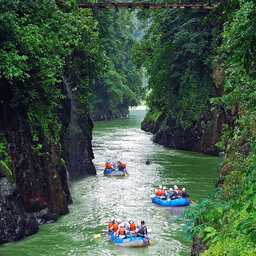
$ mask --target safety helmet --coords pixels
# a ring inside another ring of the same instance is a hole
[[[130,224],[131,219],[132,218],[127,218],[127,220]]]
[[[170,191],[173,191],[173,188],[170,188]]]
[[[160,184],[159,189],[162,189],[162,186]]]
[[[111,222],[114,222],[115,220],[114,216],[113,218],[112,216],[110,219]]]
[[[165,187],[164,185],[163,190],[166,190],[166,186]]]
[[[185,188],[182,188],[182,191],[185,191]]]
[[[119,223],[120,225],[121,221],[120,219],[119,219],[117,219],[117,223]]]
[[[178,189],[178,186],[176,185],[174,185],[174,189]]]
[[[110,164],[110,160],[108,160],[107,163]]]
[[[133,224],[135,222],[132,220],[131,219],[130,224]]]
[[[124,223],[120,223],[120,227],[124,227],[125,226]]]

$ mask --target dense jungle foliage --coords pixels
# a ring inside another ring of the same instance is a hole
[[[202,114],[210,97],[214,95],[211,64],[212,48],[213,40],[212,35],[215,31],[210,23],[203,22],[208,12],[196,10],[162,10],[146,15],[139,15],[145,19],[151,16],[152,22],[142,43],[136,45],[134,55],[135,63],[139,66],[144,65],[147,69],[149,77],[149,84],[150,92],[147,99],[147,103],[150,108],[145,120],[151,120],[155,122],[160,118],[165,120],[162,123],[162,129],[165,129],[168,122],[174,119],[176,124],[181,126],[185,129],[192,125],[194,121],[198,120]]]
[[[218,106],[224,106],[227,111],[232,111],[236,105],[239,109],[237,121],[231,126],[226,125],[220,145],[225,152],[223,163],[220,172],[220,184],[215,190],[209,198],[196,207],[187,212],[187,217],[191,218],[191,225],[189,231],[190,235],[196,235],[206,241],[208,249],[201,255],[256,255],[256,249],[255,245],[256,239],[256,156],[256,111],[255,107],[256,103],[256,54],[256,47],[255,43],[256,35],[256,2],[243,0],[239,1],[225,1],[231,6],[225,5],[219,11],[225,14],[224,32],[222,33],[223,41],[222,45],[218,49],[218,54],[214,60],[216,64],[225,70],[224,87],[225,94],[220,98],[211,99]]]
[[[94,9],[94,16],[98,21],[99,34],[101,43],[101,51],[106,53],[106,65],[103,73],[97,77],[91,84],[92,89],[91,104],[93,107],[92,112],[95,117],[100,116],[110,118],[114,116],[123,116],[124,114],[128,114],[128,106],[136,106],[144,95],[144,91],[142,87],[141,79],[139,71],[135,66],[131,60],[131,50],[135,40],[133,36],[134,28],[132,21],[132,14],[126,10],[121,10],[117,12],[114,10],[108,10]]]
[[[22,112],[29,123],[34,145],[32,149],[42,153],[43,146],[40,140],[40,133],[47,137],[49,142],[52,138],[58,145],[61,126],[58,121],[58,114],[62,107],[62,101],[65,97],[65,86],[69,84],[74,93],[73,98],[77,101],[76,108],[77,113],[83,116],[89,113],[93,109],[108,111],[112,114],[121,111],[127,113],[129,106],[137,105],[141,92],[140,76],[133,66],[129,58],[129,52],[133,43],[132,32],[133,27],[130,21],[129,13],[117,13],[113,10],[106,12],[93,13],[92,10],[78,8],[77,2],[72,0],[37,1],[0,0],[0,91],[1,131],[0,158],[3,175],[10,175],[10,161],[7,153],[8,147],[5,137],[5,129],[6,117],[12,111]]]
[[[169,10],[147,14],[143,13],[140,14],[141,19],[150,18],[150,22],[145,39],[135,47],[134,58],[138,66],[145,65],[148,69],[150,93],[147,100],[150,110],[145,119],[155,121],[164,116],[161,129],[166,129],[169,120],[175,120],[176,124],[186,128],[193,124],[201,115],[209,102],[218,109],[222,108],[227,114],[236,118],[235,122],[228,122],[224,125],[222,139],[217,145],[222,149],[223,162],[220,168],[219,181],[217,187],[208,198],[196,206],[187,208],[185,215],[189,220],[186,227],[186,231],[189,238],[198,237],[205,245],[205,252],[201,255],[256,255],[256,215],[255,211],[256,207],[256,132],[256,111],[255,107],[256,99],[256,72],[255,68],[256,54],[256,5],[255,1],[243,0],[237,0],[233,1],[225,0],[220,7],[207,16],[201,11],[183,11]],[[224,70],[223,87],[223,97],[214,97],[214,91],[213,74],[215,70]]]

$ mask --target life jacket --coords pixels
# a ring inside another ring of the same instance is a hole
[[[166,192],[165,194],[166,191],[165,190],[161,190],[161,196],[165,196]]]
[[[124,165],[124,169],[126,169],[126,164],[124,162],[123,167]]]
[[[108,226],[109,231],[111,231],[111,226],[112,228],[113,224],[114,223],[110,222],[109,221]]]
[[[110,170],[111,170],[111,165],[107,163],[106,164],[106,168]]]
[[[136,229],[136,224],[135,223],[131,223],[130,225],[130,229],[131,231],[135,231]]]
[[[119,230],[119,235],[125,235],[125,230],[126,232],[125,227],[120,227]]]
[[[178,190],[178,195],[181,196],[181,190]]]
[[[156,195],[156,196],[160,196],[161,195],[161,191],[159,190],[157,190]]]
[[[118,228],[118,224],[114,224],[113,227],[113,231],[116,232],[117,232]]]

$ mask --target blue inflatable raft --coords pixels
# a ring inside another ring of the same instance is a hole
[[[128,174],[126,170],[122,171],[118,170],[114,170],[112,171],[106,168],[104,169],[104,173],[105,175],[118,176],[125,176],[127,175],[128,177]]]
[[[109,235],[110,241],[116,245],[124,247],[141,247],[148,246],[150,243],[150,241],[148,237],[134,237],[131,235],[127,235],[127,237],[123,239],[118,239],[120,238],[115,237],[113,233],[110,233]]]
[[[152,200],[152,202],[158,204],[162,206],[170,207],[183,206],[187,206],[191,203],[190,202],[188,199],[184,198],[179,198],[171,200],[169,199],[165,200],[157,198],[158,197],[153,197]]]

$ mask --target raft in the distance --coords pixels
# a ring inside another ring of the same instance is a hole
[[[165,200],[157,198],[158,197],[153,197],[152,200],[152,202],[158,204],[162,206],[170,207],[183,206],[187,206],[191,203],[190,202],[188,199],[184,198],[179,198],[170,200],[170,199]]]
[[[122,171],[118,170],[114,170],[112,171],[106,168],[104,169],[104,173],[105,175],[118,176],[128,176],[128,174],[126,170]]]
[[[151,243],[150,242],[149,238],[145,237],[134,237],[131,235],[127,235],[127,237],[123,239],[119,239],[118,237],[115,237],[113,233],[111,233],[109,234],[110,240],[111,242],[118,246],[127,247],[142,247],[147,246]]]

